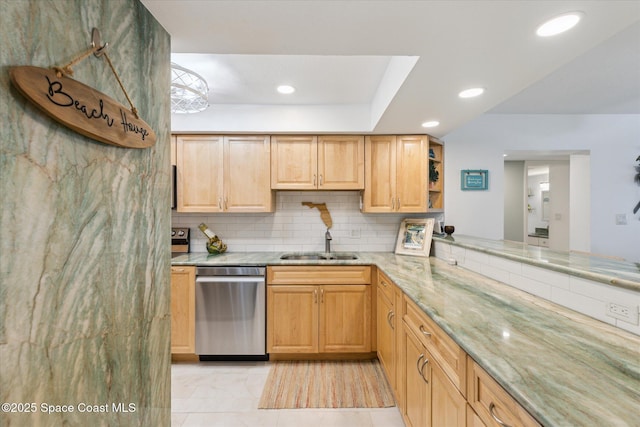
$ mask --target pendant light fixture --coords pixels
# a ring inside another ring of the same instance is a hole
[[[171,112],[180,114],[195,113],[201,112],[209,106],[208,99],[208,87],[207,83],[203,77],[193,71],[172,62],[171,65]]]

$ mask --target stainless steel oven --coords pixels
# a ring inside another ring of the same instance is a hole
[[[201,360],[242,359],[266,360],[266,284],[264,267],[197,267],[196,276],[196,333],[195,342],[196,352]]]

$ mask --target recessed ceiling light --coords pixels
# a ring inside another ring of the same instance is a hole
[[[277,87],[277,91],[282,94],[292,94],[294,91],[295,93],[295,88],[293,86],[287,85],[281,85]]]
[[[544,23],[537,28],[536,33],[538,36],[543,37],[553,36],[567,31],[575,26],[580,20],[582,16],[582,12],[571,12],[560,15],[549,20]]]
[[[429,121],[422,123],[422,127],[427,128],[435,127],[439,125],[441,123],[438,121]]]
[[[476,88],[472,88],[461,91],[458,95],[461,98],[470,98],[475,97],[480,95],[484,92],[484,88],[478,87]]]

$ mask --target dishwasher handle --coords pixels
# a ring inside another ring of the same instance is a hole
[[[264,276],[200,276],[196,278],[196,283],[245,283],[249,282],[254,283],[263,283],[265,280]]]

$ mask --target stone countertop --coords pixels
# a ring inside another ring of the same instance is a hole
[[[525,408],[544,426],[638,426],[638,403],[640,399],[640,337],[572,311],[475,273],[449,265],[439,259],[405,256],[388,253],[358,253],[359,259],[346,261],[283,261],[279,259],[282,253],[228,253],[216,256],[195,253],[174,258],[172,264],[180,265],[376,265],[392,280]]]
[[[499,241],[461,235],[445,237],[433,237],[434,241],[441,242],[473,250],[547,269],[631,290],[640,292],[640,263],[620,260],[581,253],[557,251],[542,247],[528,245],[524,243],[508,241]]]

